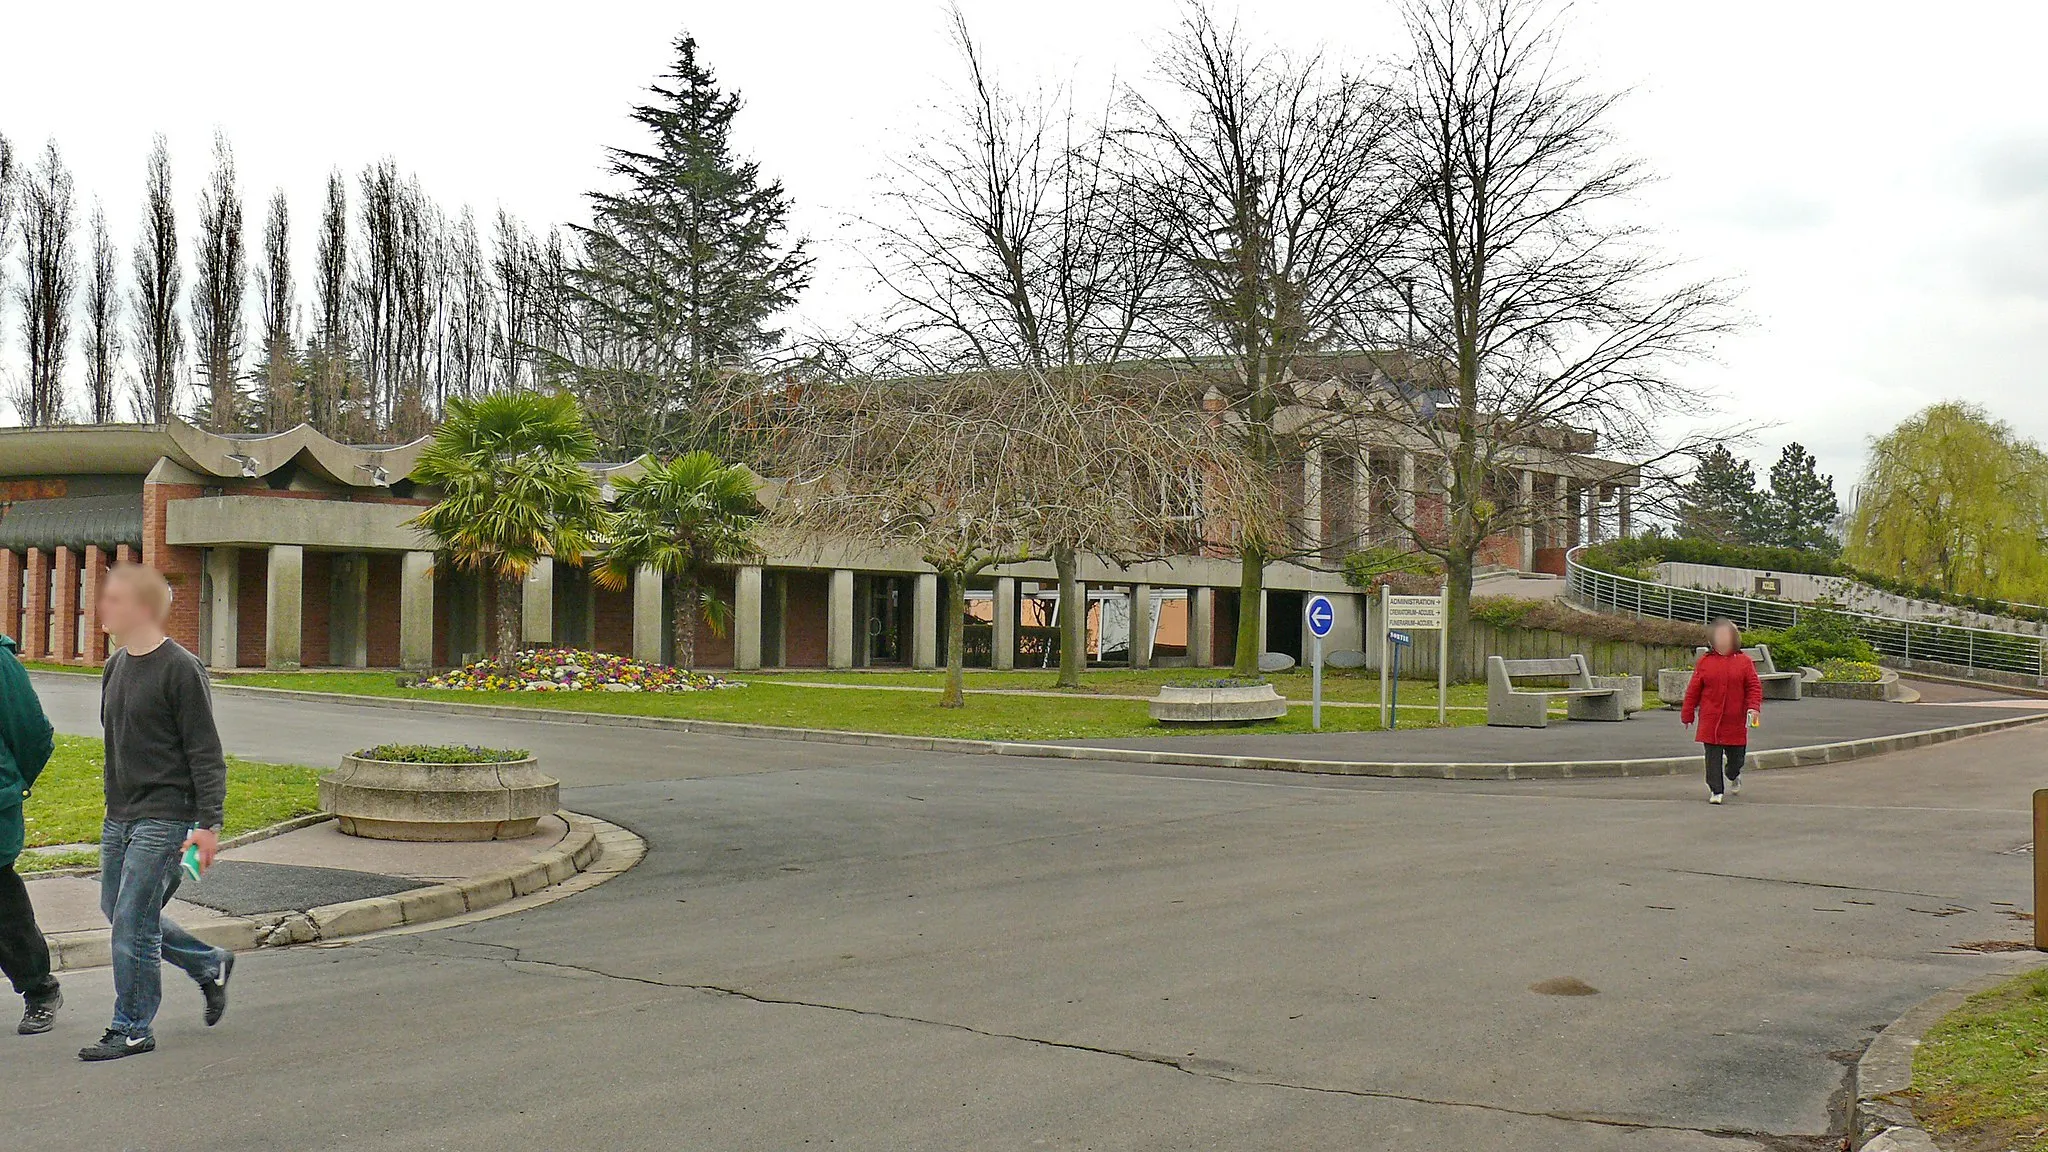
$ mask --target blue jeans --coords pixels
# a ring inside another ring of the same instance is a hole
[[[101,907],[112,927],[112,949],[116,998],[112,1029],[132,1037],[148,1037],[162,998],[160,963],[168,960],[199,982],[218,978],[226,953],[198,940],[161,914],[183,878],[180,861],[189,825],[174,820],[145,819],[125,823],[106,821],[102,837]]]

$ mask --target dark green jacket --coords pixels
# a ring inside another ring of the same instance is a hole
[[[0,634],[0,868],[12,866],[23,848],[25,836],[22,801],[52,756],[53,732],[25,671],[15,655],[16,643],[12,638]]]

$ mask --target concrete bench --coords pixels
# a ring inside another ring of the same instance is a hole
[[[1777,669],[1767,645],[1756,645],[1742,649],[1756,667],[1765,700],[1796,701],[1802,699],[1804,673],[1798,670],[1781,671]],[[1709,649],[1696,646],[1696,658],[1704,656]]]
[[[1499,656],[1488,657],[1488,725],[1539,728],[1547,727],[1551,700],[1565,698],[1567,719],[1593,721],[1626,721],[1625,701],[1619,689],[1595,687],[1584,655],[1576,654],[1565,658],[1509,660]],[[1517,687],[1517,679],[1564,679],[1566,687]]]

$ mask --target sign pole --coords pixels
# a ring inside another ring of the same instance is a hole
[[[1389,706],[1389,643],[1387,634],[1391,624],[1389,617],[1390,586],[1381,584],[1380,613],[1377,631],[1380,678],[1380,720],[1383,728],[1390,727],[1391,713]]]
[[[1392,659],[1394,666],[1391,701],[1389,711],[1390,717],[1387,727],[1391,731],[1398,727],[1398,667],[1401,649],[1405,646],[1397,644],[1392,646]]]
[[[1447,725],[1448,660],[1449,648],[1449,605],[1447,577],[1440,590],[1442,602],[1439,632],[1439,694],[1438,723],[1440,728]]]
[[[1313,666],[1312,675],[1312,730],[1319,731],[1321,726],[1323,654],[1321,637],[1312,637]]]

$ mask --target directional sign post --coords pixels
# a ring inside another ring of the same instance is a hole
[[[1439,704],[1439,726],[1446,722],[1448,663],[1448,601],[1447,586],[1435,595],[1394,595],[1389,587],[1382,585],[1380,607],[1382,725],[1388,728],[1396,727],[1399,649],[1413,644],[1412,630],[1436,630],[1438,634]]]
[[[1312,730],[1320,730],[1322,699],[1323,642],[1333,630],[1336,618],[1335,607],[1329,597],[1317,593],[1307,598],[1304,608],[1304,624],[1311,638],[1312,688]]]

